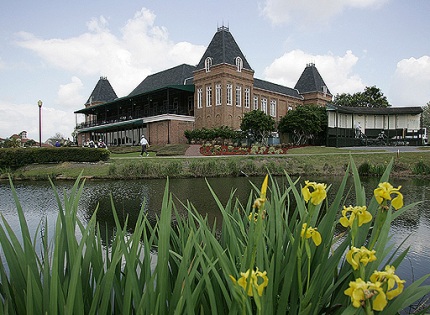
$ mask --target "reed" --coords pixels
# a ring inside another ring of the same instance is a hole
[[[0,313],[11,314],[326,314],[394,314],[415,303],[430,292],[430,286],[423,284],[428,275],[412,283],[403,284],[400,276],[384,271],[387,265],[394,269],[401,263],[407,252],[391,248],[389,244],[389,227],[393,220],[417,204],[399,207],[399,190],[392,188],[386,195],[375,189],[375,195],[368,203],[356,167],[352,159],[333,201],[326,200],[325,195],[330,186],[321,183],[294,181],[285,173],[285,185],[280,186],[268,175],[261,187],[254,187],[247,200],[238,200],[232,192],[227,202],[223,205],[212,190],[212,194],[222,215],[222,222],[209,223],[203,211],[184,200],[187,215],[180,214],[169,191],[169,180],[167,179],[161,211],[155,222],[147,218],[142,207],[135,225],[131,227],[119,220],[112,199],[112,213],[116,223],[115,234],[109,247],[104,246],[100,236],[102,232],[96,221],[96,210],[89,222],[82,222],[77,215],[79,201],[85,182],[81,177],[76,180],[72,190],[61,199],[53,183],[59,211],[55,229],[50,231],[41,228],[35,235],[30,235],[26,220],[11,180],[21,231],[14,231],[3,217],[0,227],[0,244],[5,258],[0,263]],[[349,213],[342,203],[349,191],[347,180],[352,172],[356,201]],[[381,183],[387,183],[392,165],[391,161],[381,178]],[[354,251],[364,245],[371,254]],[[383,273],[384,278],[374,274],[375,269]],[[360,207],[360,211],[352,215],[354,207]],[[339,221],[344,227],[339,235]]]

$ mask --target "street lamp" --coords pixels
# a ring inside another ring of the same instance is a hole
[[[42,145],[41,138],[41,114],[42,102],[40,99],[37,104],[38,104],[39,110],[39,147],[43,146]]]

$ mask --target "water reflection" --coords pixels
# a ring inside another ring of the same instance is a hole
[[[106,245],[110,243],[112,236],[111,232],[115,225],[112,214],[111,195],[120,220],[124,221],[128,215],[129,226],[133,226],[136,221],[140,210],[145,211],[150,218],[155,218],[159,213],[166,184],[166,180],[128,180],[126,181],[87,181],[84,189],[79,208],[79,217],[85,221],[89,220],[98,206],[97,219],[103,234],[101,236]],[[401,185],[406,204],[418,201],[425,201],[409,211],[394,222],[392,226],[392,244],[399,245],[407,237],[409,237],[402,248],[411,247],[408,256],[398,271],[408,282],[430,272],[428,265],[430,257],[430,208],[429,204],[430,194],[430,180],[396,179],[391,183],[396,187]],[[207,214],[210,221],[222,221],[221,213],[208,188],[207,183],[211,186],[224,205],[232,193],[238,198],[242,204],[246,204],[252,188],[252,183],[259,187],[264,178],[241,178],[211,178],[207,180],[203,179],[171,179],[169,183],[169,190],[173,195],[175,203],[181,213],[183,208],[179,201],[184,202],[188,200],[199,210]],[[48,227],[53,229],[58,213],[58,207],[55,200],[53,190],[48,182],[16,182],[15,187],[29,225],[30,233],[34,234],[41,220],[46,218]],[[19,224],[16,214],[16,209],[8,182],[0,182],[0,211],[15,231],[19,231]],[[340,184],[340,178],[335,177],[322,179],[312,178],[312,180],[333,184],[328,198],[332,200],[337,189]],[[373,178],[363,180],[368,199],[372,197],[373,189],[377,186],[378,180]],[[60,194],[69,192],[73,182],[57,182],[56,186]],[[355,197],[353,188],[345,201],[345,205],[354,204]],[[285,177],[278,177],[279,185],[286,186],[286,181]]]

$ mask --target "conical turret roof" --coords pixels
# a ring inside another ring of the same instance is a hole
[[[219,27],[206,50],[197,66],[197,70],[204,69],[205,67],[205,61],[208,57],[212,58],[212,65],[225,64],[236,65],[236,58],[239,57],[242,59],[244,69],[252,70],[244,55],[230,32],[228,27],[223,26]]]
[[[112,101],[118,98],[110,83],[109,82],[106,77],[100,77],[100,78],[85,105],[90,105],[94,103],[103,103],[107,102]]]
[[[331,94],[328,88],[317,69],[314,63],[309,63],[311,64],[307,64],[304,70],[295,86],[295,87],[299,92],[301,94],[315,92],[323,92],[331,95]]]

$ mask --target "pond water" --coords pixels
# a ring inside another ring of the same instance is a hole
[[[113,229],[114,223],[112,215],[110,196],[112,195],[114,203],[120,218],[125,218],[128,214],[130,223],[135,222],[142,204],[149,215],[156,215],[161,207],[163,194],[167,181],[163,179],[155,180],[99,181],[86,181],[79,207],[79,217],[85,221],[89,220],[98,204],[97,220],[101,224]],[[393,244],[399,245],[408,237],[402,248],[410,247],[409,253],[396,273],[409,283],[425,274],[430,273],[430,180],[406,179],[397,179],[392,181],[394,187],[401,185],[406,205],[416,201],[424,201],[393,223],[391,231]],[[209,184],[224,204],[232,192],[242,203],[246,203],[252,188],[252,183],[259,187],[263,179],[259,177],[247,178],[246,177],[232,178],[187,179],[169,179],[169,189],[175,199],[175,204],[180,208],[180,201],[184,202],[188,200],[200,211],[207,214],[210,220],[221,221],[221,216],[207,185]],[[53,228],[58,214],[58,208],[50,182],[15,182],[14,185],[28,222],[31,235],[35,233],[42,219],[47,221],[48,228]],[[0,186],[0,212],[15,231],[19,231],[19,224],[16,213],[16,208],[8,181],[1,181]],[[375,178],[363,179],[363,183],[369,199],[378,182]],[[333,185],[332,192],[336,191],[341,178],[311,178],[312,181],[329,183]],[[55,183],[60,194],[69,191],[74,182],[59,181]],[[104,244],[110,244],[110,236],[103,235]],[[284,177],[278,177],[280,184],[286,181]]]

